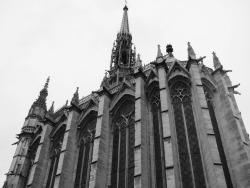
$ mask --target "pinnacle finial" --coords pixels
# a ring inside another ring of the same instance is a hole
[[[188,59],[196,59],[196,55],[190,43],[191,42],[186,43],[188,44]]]
[[[215,52],[211,53],[213,54],[213,60],[214,68],[215,70],[221,67],[222,67],[222,66],[218,58],[219,57],[217,57]]]
[[[49,110],[48,111],[49,114],[53,114],[54,112],[54,101],[53,101],[51,106]]]
[[[141,62],[140,54],[138,52],[137,57],[136,63],[137,62]]]
[[[157,48],[158,46],[157,55],[156,59],[162,57],[163,56],[161,50],[160,45],[158,43]]]
[[[79,87],[77,87],[76,92],[75,92],[71,101],[71,103],[78,104],[79,104],[79,95],[78,90],[79,92]]]
[[[128,8],[126,4],[125,7],[123,9],[124,13],[123,14],[122,22],[120,30],[120,34],[129,34],[129,27],[128,16],[128,12],[127,14]]]

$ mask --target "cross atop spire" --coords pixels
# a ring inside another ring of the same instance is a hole
[[[122,24],[121,25],[120,32],[118,33],[123,34],[129,34],[129,32],[130,34],[129,29],[128,14],[128,12],[127,14],[128,8],[126,4],[124,8],[123,7],[124,13],[123,12]]]

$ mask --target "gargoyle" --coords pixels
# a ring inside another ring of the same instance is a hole
[[[237,94],[241,95],[241,93],[238,93],[240,92],[233,90],[236,88],[241,84],[239,82],[239,84],[228,87],[228,91],[231,92],[235,93],[233,94]]]
[[[232,70],[221,70],[225,73],[224,74],[228,72],[232,72]]]

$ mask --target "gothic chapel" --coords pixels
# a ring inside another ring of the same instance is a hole
[[[157,58],[143,67],[138,53],[138,56],[132,43],[132,36],[129,29],[128,14],[128,9],[126,5],[123,9],[122,23],[112,50],[110,67],[101,84],[100,89],[79,100],[78,87],[69,105],[65,104],[55,112],[53,104],[47,111],[46,100],[48,93],[48,79],[37,100],[32,104],[18,138],[17,147],[3,188],[245,188],[250,187],[250,157],[249,138],[234,96],[238,92],[234,89],[239,85],[232,85],[231,81],[215,53],[213,53],[214,70],[203,65],[203,58],[197,58],[192,46],[188,42],[188,60],[179,60],[174,57],[172,45],[167,45],[165,56],[158,45]]]

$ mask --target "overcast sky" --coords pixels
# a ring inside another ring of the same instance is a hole
[[[87,95],[93,90],[98,90],[105,72],[109,67],[112,45],[120,28],[124,4],[123,0],[44,0],[40,1],[34,0],[1,0],[0,5],[0,97],[1,106],[0,111],[1,116],[0,147],[1,151],[0,160],[0,187],[5,179],[4,174],[8,172],[16,146],[10,146],[17,141],[16,136],[20,131],[31,105],[37,98],[48,76],[51,77],[47,102],[48,109],[54,100],[56,109],[60,107],[69,99],[70,101],[78,85],[81,98]],[[246,128],[250,133],[250,118],[249,114],[250,94],[250,81],[249,77],[250,59],[249,55],[250,49],[250,0],[244,0],[152,0],[129,0],[128,5],[128,12],[130,28],[137,51],[140,55],[144,65],[155,59],[157,51],[157,44],[162,45],[162,50],[165,54],[165,46],[169,43],[173,45],[175,57],[180,60],[187,60],[187,42],[190,41],[198,57],[207,56],[203,63],[207,66],[212,67],[212,51],[215,51],[225,69],[234,71],[229,74],[233,84],[242,83],[236,90],[243,94],[236,97]]]

